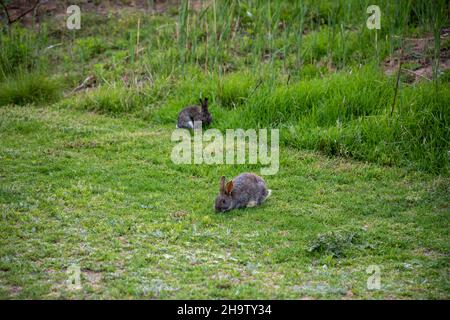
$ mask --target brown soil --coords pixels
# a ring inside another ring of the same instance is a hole
[[[398,62],[401,56],[402,66],[402,72],[408,75],[407,79],[411,82],[422,80],[432,80],[432,69],[434,50],[434,39],[432,35],[428,36],[423,38],[406,38],[404,42],[405,43],[403,57],[401,54],[401,50],[397,50],[392,57],[387,59],[384,63],[384,70],[387,75],[391,75],[397,73],[398,69]],[[448,46],[448,42],[450,38],[450,28],[444,28],[441,32],[441,45],[439,67],[440,71],[446,70],[450,68],[450,47]],[[446,43],[447,43],[447,47],[443,47]]]
[[[124,9],[129,9],[137,11],[158,13],[165,12],[169,6],[178,6],[179,1],[175,0],[154,0],[152,5],[149,0],[110,0],[104,1],[82,0],[76,2],[82,12],[93,12],[101,15],[105,15],[111,12],[117,12]],[[63,0],[64,1],[54,0],[40,0],[37,8],[24,16],[21,22],[26,25],[31,25],[34,19],[37,24],[42,17],[65,15],[68,7],[73,4],[73,1]],[[9,14],[12,20],[19,16],[34,6],[37,0],[12,0],[7,6]],[[192,1],[192,8],[197,9],[201,5],[200,0],[196,1]],[[0,10],[0,16],[3,20],[5,16],[3,10]]]

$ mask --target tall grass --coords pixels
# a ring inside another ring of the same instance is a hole
[[[276,127],[282,129],[282,142],[289,146],[319,150],[330,156],[343,156],[390,165],[403,165],[437,173],[448,172],[449,166],[447,153],[450,148],[450,114],[447,109],[450,99],[450,91],[446,85],[440,85],[437,93],[429,83],[425,83],[406,88],[402,91],[397,113],[392,117],[388,108],[393,95],[393,79],[386,78],[374,68],[365,68],[357,71],[353,70],[351,75],[347,73],[335,74],[323,79],[313,79],[295,83],[288,87],[279,84],[275,89],[268,87],[261,89],[257,95],[246,100],[246,108],[237,109],[223,122],[223,127]]]
[[[21,74],[13,78],[8,78],[5,82],[0,84],[0,106],[11,104],[18,105],[24,105],[34,103],[47,102],[45,103],[57,101],[61,94],[61,84],[56,80],[41,74],[35,73],[27,73],[25,74]]]
[[[213,85],[219,80],[199,77],[192,81],[189,76],[178,83],[173,94],[165,104],[165,108],[158,111],[156,117],[166,123],[172,123],[181,107],[196,101],[196,93],[200,92],[211,97],[212,104],[211,109],[215,117],[214,126],[223,130],[230,128],[265,128],[269,127],[281,129],[281,142],[287,146],[319,150],[330,156],[341,156],[388,165],[399,165],[436,173],[448,173],[448,151],[450,147],[450,115],[448,111],[450,92],[447,85],[439,85],[437,90],[429,83],[421,83],[414,86],[404,88],[400,93],[398,106],[395,115],[391,116],[390,107],[394,92],[395,79],[384,76],[374,64],[360,69],[354,67],[348,72],[342,72],[321,78],[304,79],[286,86],[284,79],[280,77],[275,84],[263,81],[257,90],[253,90],[260,79],[257,75],[237,73],[226,77],[222,82],[222,87]]]
[[[47,43],[47,34],[45,28],[42,29],[40,33],[31,32],[23,27],[15,26],[7,32],[4,30],[0,30],[0,81],[19,72],[27,72],[31,71],[44,72],[48,62],[44,50]]]

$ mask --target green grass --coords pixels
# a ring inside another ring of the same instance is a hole
[[[280,173],[265,178],[274,195],[260,208],[235,211],[225,214],[214,214],[213,204],[221,174],[231,177],[243,171],[259,171],[257,166],[237,166],[175,165],[170,161],[172,125],[154,125],[132,118],[116,118],[66,109],[3,107],[0,111],[0,174],[2,182],[0,192],[0,298],[299,298],[303,297],[330,298],[448,298],[447,265],[449,219],[448,200],[450,181],[448,177],[438,176],[346,160],[341,158],[330,159],[313,152],[282,148]],[[380,265],[382,290],[368,292],[366,268],[370,265]],[[82,290],[68,290],[66,270],[73,263],[82,269]],[[315,243],[318,250],[311,250]]]
[[[20,72],[37,70],[42,71],[44,70],[47,64],[47,56],[45,53],[45,46],[47,43],[47,36],[45,26],[40,33],[31,32],[27,29],[20,26],[16,26],[7,32],[0,25],[0,80],[4,80],[4,79]]]
[[[196,101],[200,93],[212,97],[211,109],[215,117],[215,127],[224,130],[228,128],[262,128],[273,127],[280,128],[282,144],[299,149],[319,150],[330,156],[341,156],[388,165],[398,165],[435,173],[447,173],[449,168],[448,155],[450,148],[450,114],[448,110],[450,95],[448,84],[419,83],[402,89],[399,100],[391,116],[391,110],[394,91],[394,79],[385,76],[376,68],[370,65],[363,68],[354,68],[322,77],[293,82],[288,85],[284,83],[285,79],[270,79],[270,75],[262,73],[260,77],[238,73],[231,73],[221,79],[214,77],[206,77],[199,73],[194,72],[185,79],[178,79],[162,108],[155,108],[151,118],[159,123],[172,123],[181,107]]]
[[[196,12],[184,2],[161,13],[138,13],[125,11],[117,16],[83,12],[81,30],[67,30],[57,17],[44,18],[31,30],[17,24],[0,29],[0,298],[38,299],[72,298],[265,298],[448,299],[449,206],[450,94],[448,70],[437,70],[436,57],[440,47],[449,47],[446,38],[423,56],[435,65],[434,82],[409,83],[402,74],[396,106],[391,113],[396,78],[382,73],[383,60],[394,55],[402,44],[402,37],[435,37],[447,23],[442,17],[448,7],[440,0],[433,13],[426,1],[380,1],[383,28],[376,35],[365,27],[367,1],[226,1],[205,2]],[[209,96],[214,128],[280,128],[280,173],[265,178],[274,195],[260,207],[216,214],[212,207],[222,174],[230,178],[244,171],[259,172],[259,165],[176,165],[169,159],[173,145],[170,139],[179,109]],[[373,264],[381,268],[381,290],[367,290],[367,268]],[[71,290],[66,283],[68,267],[80,266],[82,290]],[[94,87],[73,92],[89,75],[95,78]],[[404,65],[414,70],[414,63]]]
[[[35,74],[25,74],[5,81],[0,88],[0,107],[8,104],[23,105],[42,102],[49,103],[56,101],[61,97],[61,93],[62,85],[55,79],[50,79],[47,75]]]

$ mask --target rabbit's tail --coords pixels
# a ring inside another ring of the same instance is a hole
[[[265,200],[269,198],[271,195],[272,194],[272,190],[270,189],[266,190],[268,191],[267,196],[266,195]]]
[[[178,124],[176,125],[176,129],[188,128],[193,129],[194,129],[194,123],[191,121],[190,120],[187,124],[187,126],[183,127],[182,125]]]

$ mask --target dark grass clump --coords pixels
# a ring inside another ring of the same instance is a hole
[[[47,76],[38,74],[24,74],[17,78],[9,79],[3,83],[1,83],[0,90],[0,106],[11,104],[16,105],[24,105],[34,103],[48,103],[56,101],[61,95],[61,86],[56,80],[52,79]]]
[[[101,114],[107,114],[116,116],[129,114],[145,119],[149,117],[153,111],[162,101],[166,87],[162,84],[155,84],[152,86],[146,86],[142,88],[131,87],[127,87],[119,83],[120,84],[104,85],[90,90],[82,94],[79,94],[66,99],[60,103],[60,107],[66,107],[95,112]]]
[[[348,256],[348,253],[353,249],[362,249],[370,247],[363,239],[361,232],[357,230],[338,230],[336,231],[331,231],[326,233],[318,234],[314,239],[309,242],[308,247],[308,252],[313,253],[317,253],[321,255],[325,255],[330,256],[334,258],[340,258]]]
[[[122,86],[113,87],[107,86],[103,86],[101,87],[92,89],[91,91],[72,97],[61,102],[61,107],[66,107],[94,112],[101,114],[117,115],[136,112],[137,108],[142,108],[144,104],[140,95],[134,91]]]

